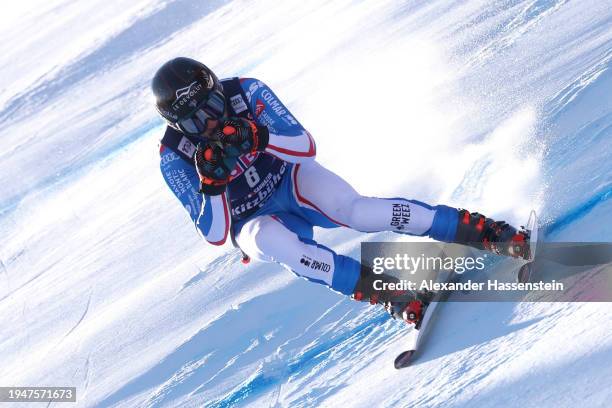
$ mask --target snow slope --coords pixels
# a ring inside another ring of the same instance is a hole
[[[223,76],[255,76],[267,82],[318,140],[318,160],[350,181],[364,194],[408,197],[466,207],[520,224],[533,206],[542,214],[547,241],[611,241],[612,147],[612,3],[608,1],[321,1],[255,1],[137,0],[126,4],[94,0],[83,2],[28,0],[11,7],[0,18],[0,118],[3,149],[0,153],[0,385],[76,385],[79,406],[520,406],[608,406],[612,355],[610,304],[604,303],[447,303],[440,312],[439,328],[418,364],[397,373],[390,363],[401,348],[405,329],[376,308],[356,303],[271,264],[241,265],[234,249],[208,247],[199,239],[182,208],[164,185],[158,169],[157,142],[164,127],[153,111],[148,84],[157,67],[172,56],[185,55],[201,59]],[[345,230],[317,231],[317,239],[357,258],[360,241],[405,239],[387,233],[364,235]],[[358,164],[364,156],[377,158],[383,180]]]

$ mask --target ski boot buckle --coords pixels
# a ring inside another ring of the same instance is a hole
[[[417,300],[409,302],[403,314],[404,320],[408,323],[412,324],[416,324],[421,318],[422,312],[422,302]]]

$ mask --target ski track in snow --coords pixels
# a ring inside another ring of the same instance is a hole
[[[318,160],[349,180],[365,195],[402,196],[469,208],[520,224],[530,208],[537,208],[543,221],[542,239],[549,241],[610,241],[612,182],[612,99],[609,94],[612,84],[612,4],[608,1],[393,2],[315,1],[311,2],[156,0],[140,0],[127,7],[95,0],[88,4],[59,1],[18,16],[20,26],[0,30],[6,45],[25,37],[22,47],[6,48],[0,87],[0,115],[6,147],[0,155],[0,231],[0,285],[0,385],[76,385],[78,406],[293,407],[328,406],[492,407],[503,406],[607,406],[612,363],[610,306],[604,303],[444,303],[426,349],[411,368],[395,372],[391,361],[403,348],[406,329],[377,308],[355,302],[298,278],[276,265],[241,265],[235,250],[204,246],[159,174],[156,140],[164,129],[151,106],[148,83],[157,66],[177,54],[201,58],[223,76],[256,76],[271,85],[300,121],[317,136]],[[357,258],[360,241],[403,239],[388,233],[366,235],[344,230],[316,231],[322,242]],[[394,175],[381,180],[358,163],[366,155],[380,158],[379,172]],[[593,266],[576,292],[590,290],[605,268]],[[502,278],[512,274],[504,264],[495,264],[487,274]],[[362,89],[363,77],[375,77],[379,86]]]
[[[71,335],[83,321],[86,317],[89,310],[90,305],[92,296],[92,290],[90,289],[86,304],[82,313],[78,320],[70,330],[65,334],[64,338],[65,338]]]

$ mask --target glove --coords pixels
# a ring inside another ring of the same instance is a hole
[[[211,139],[220,141],[224,146],[224,151],[231,156],[239,156],[246,153],[265,150],[268,144],[269,138],[269,132],[266,126],[257,126],[255,122],[240,118],[228,118],[221,121],[220,125],[211,138]]]
[[[235,166],[237,158],[227,156],[218,144],[200,142],[197,146],[195,156],[195,166],[201,182],[201,187],[200,192],[210,196],[222,194],[226,189],[227,184],[231,179],[230,173]]]

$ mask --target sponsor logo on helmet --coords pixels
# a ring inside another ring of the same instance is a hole
[[[186,87],[176,90],[176,99],[179,99],[184,96],[190,94],[188,93],[192,92],[192,88],[193,88],[198,85],[197,81],[195,81]]]
[[[204,86],[196,80],[186,87],[176,90],[176,101],[172,103],[172,107],[176,112],[181,107],[187,104],[193,108],[197,103],[196,99],[192,99]]]

